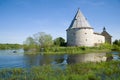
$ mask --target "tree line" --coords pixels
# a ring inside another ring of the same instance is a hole
[[[120,46],[120,38],[118,41],[117,39],[112,43],[115,45],[116,45]]]
[[[7,44],[0,44],[0,48],[1,50],[12,49],[18,49],[22,48],[22,45],[18,44],[11,44],[5,43]]]
[[[49,34],[44,33],[46,32],[39,32],[35,34],[34,33],[32,37],[30,36],[31,37],[27,37],[27,38],[24,42],[24,50],[26,50],[26,51],[31,49],[36,50],[40,50],[40,48],[43,48],[57,46],[57,47],[60,46],[66,46],[66,43],[64,38],[60,37],[57,38],[53,40],[52,36]]]
[[[120,51],[120,39],[118,40],[117,38],[113,43],[113,50],[116,50]]]

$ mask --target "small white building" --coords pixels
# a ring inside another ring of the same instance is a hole
[[[103,36],[103,35],[99,33],[95,33],[93,29],[90,24],[89,24],[87,20],[84,16],[79,9],[78,10],[74,18],[71,23],[71,24],[67,30],[66,29],[67,33],[67,46],[87,46],[91,47],[102,43],[105,43],[105,36]]]

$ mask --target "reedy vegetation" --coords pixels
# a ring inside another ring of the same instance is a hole
[[[58,46],[49,46],[45,47],[37,46],[33,45],[35,46],[32,45],[31,47],[30,45],[28,46],[24,45],[24,50],[30,54],[29,52],[32,52],[33,55],[34,54],[39,53],[43,52],[41,53],[48,54],[77,54],[84,53],[97,52],[97,53],[100,52],[110,52],[112,48],[112,45],[106,43],[104,44],[99,45],[101,46],[95,47],[84,47],[86,46],[78,47],[72,47]]]
[[[109,62],[102,62],[96,63],[98,62],[94,63],[90,62],[75,64],[67,65],[66,69],[62,69],[58,67],[58,68],[55,69],[51,66],[53,65],[47,65],[43,66],[33,67],[29,69],[18,68],[10,69],[6,69],[0,70],[0,80],[120,80],[120,62],[118,61],[111,61]]]

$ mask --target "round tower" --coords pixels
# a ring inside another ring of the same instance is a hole
[[[91,27],[87,21],[87,20],[83,15],[79,9],[78,10],[70,26],[66,31],[67,31],[67,45],[70,46],[94,46],[94,33],[93,35],[94,31],[93,33],[93,28]]]

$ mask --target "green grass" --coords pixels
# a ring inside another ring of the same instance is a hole
[[[53,69],[51,65],[41,66],[37,67],[33,67],[29,69],[16,68],[14,69],[6,69],[0,70],[0,80],[120,80],[120,62],[118,61],[110,61],[108,62],[93,63],[91,62],[83,63],[67,65],[67,68],[63,70],[64,69],[59,68]]]
[[[97,53],[104,52],[111,52],[109,51],[116,49],[114,48],[117,48],[112,45],[107,43],[105,43],[98,46],[94,47],[87,47],[83,46],[79,47],[71,46],[73,47],[66,47],[54,46],[42,47],[33,45],[29,46],[25,45],[27,46],[23,46],[25,51],[28,52],[26,51],[31,52],[34,54],[42,52],[42,53],[47,54],[79,54],[84,53],[97,52]],[[30,53],[29,53],[27,54],[32,54]]]
[[[43,49],[45,50],[41,51],[40,50],[34,51],[34,48],[33,51],[31,50],[25,52],[25,54],[35,54],[39,53],[48,54],[79,54],[86,53],[95,52],[99,53],[104,52],[108,52],[112,51],[109,49],[97,47],[86,47],[82,46],[84,47],[47,47]]]
[[[22,47],[22,45],[18,44],[0,44],[0,50],[4,50],[13,49],[21,49]]]

